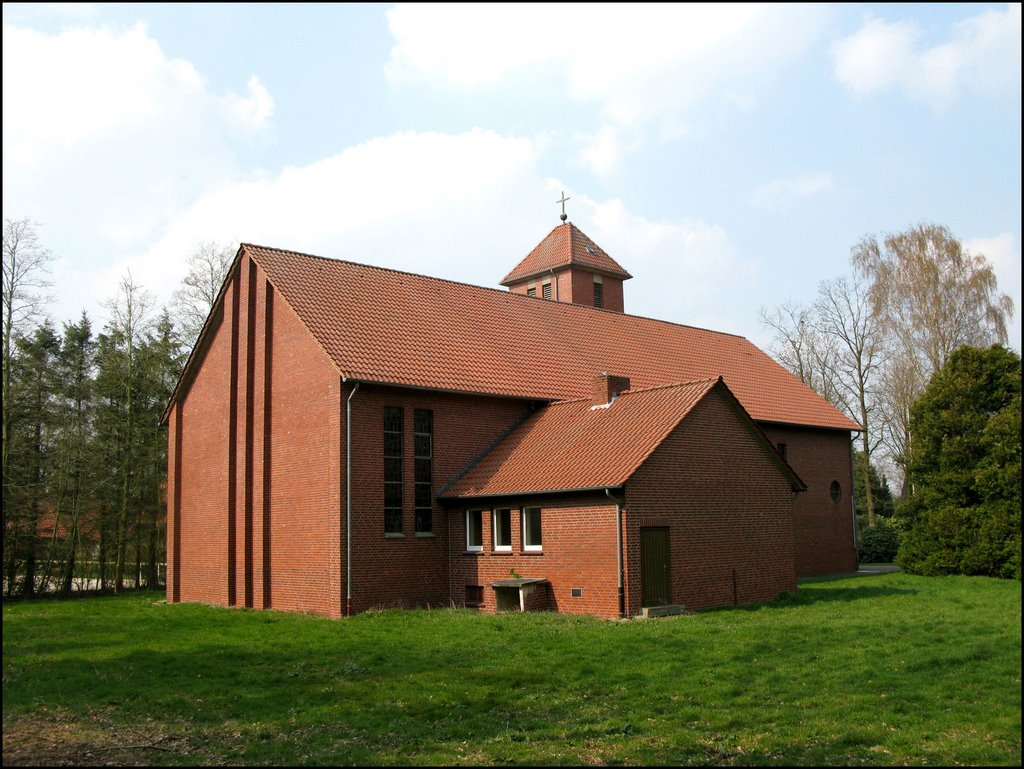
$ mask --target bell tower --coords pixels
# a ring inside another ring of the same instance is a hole
[[[502,279],[501,284],[513,292],[550,300],[584,305],[624,313],[623,282],[633,277],[586,235],[572,224],[563,212],[563,223],[553,230],[510,272]]]

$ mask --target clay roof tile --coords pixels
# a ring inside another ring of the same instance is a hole
[[[277,291],[306,324],[340,374],[349,378],[427,388],[554,401],[589,395],[592,377],[602,370],[630,378],[635,389],[721,376],[754,420],[849,430],[859,427],[744,337],[573,304],[547,301],[510,292],[244,243],[242,249],[260,265]]]

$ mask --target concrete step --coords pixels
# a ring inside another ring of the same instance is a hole
[[[652,618],[668,616],[675,616],[690,613],[684,605],[665,605],[661,606],[644,607],[641,610],[640,616],[644,618]]]

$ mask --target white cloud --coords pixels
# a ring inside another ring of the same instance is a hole
[[[806,174],[789,178],[775,180],[764,184],[757,188],[752,196],[751,201],[756,206],[775,209],[784,208],[792,203],[795,199],[809,197],[833,189],[834,185],[830,174],[826,173],[812,175]]]
[[[830,12],[819,7],[688,4],[590,4],[582,12],[580,6],[562,4],[439,6],[411,4],[392,7],[387,15],[394,42],[387,71],[393,84],[424,84],[443,89],[485,89],[515,78],[564,82],[568,99],[597,106],[605,123],[619,129],[637,131],[654,125],[656,136],[679,136],[682,115],[710,97],[718,104],[751,105],[762,86],[801,53]]]
[[[257,131],[264,129],[269,123],[274,111],[274,100],[267,89],[256,75],[252,75],[247,83],[247,96],[241,96],[230,92],[224,99],[225,106],[241,127]]]
[[[558,223],[555,201],[563,188],[573,199],[568,208],[573,220],[637,276],[627,287],[627,309],[640,314],[737,331],[737,319],[717,317],[755,267],[742,263],[721,226],[694,220],[653,221],[629,212],[621,202],[591,200],[539,171],[552,140],[550,136],[524,138],[480,130],[457,134],[405,132],[377,138],[306,165],[266,171],[245,168],[240,146],[268,129],[274,113],[273,99],[257,76],[232,91],[215,89],[190,62],[167,56],[143,25],[121,30],[89,27],[45,34],[6,24],[4,28],[4,216],[30,215],[43,223],[43,240],[57,255],[55,317],[73,320],[84,306],[99,326],[105,318],[99,303],[113,295],[126,271],[164,303],[183,277],[187,258],[199,241],[256,242],[492,286]],[[612,174],[638,134],[631,121],[648,119],[646,98],[632,93],[634,84],[673,95],[690,87],[666,32],[657,32],[659,51],[643,52],[623,37],[643,61],[630,63],[630,52],[613,47],[608,56],[634,69],[623,75],[598,56],[601,74],[583,70],[584,58],[559,58],[562,75],[573,82],[573,97],[607,106],[608,121],[575,140],[589,167]],[[677,136],[688,129],[684,117],[663,111],[657,130]],[[723,22],[722,31],[702,44],[697,34],[680,34],[695,53],[735,28]],[[655,71],[667,55],[679,76],[676,85],[664,85]],[[746,24],[753,11],[741,8],[738,21]],[[500,57],[492,58],[498,77],[505,69]],[[601,91],[604,78],[612,80],[612,91]]]
[[[614,171],[619,169],[623,160],[624,149],[622,140],[617,130],[607,125],[592,133],[577,132],[573,138],[573,145],[578,148],[576,156],[577,162],[599,177],[606,178]]]
[[[690,218],[677,221],[653,221],[627,210],[621,201],[616,199],[601,202],[581,196],[589,221],[584,230],[635,277],[626,283],[626,312],[749,336],[754,330],[755,316],[741,317],[723,308],[736,306],[732,298],[750,288],[760,266],[742,259],[722,226]]]
[[[3,28],[3,118],[4,204],[45,221],[60,220],[66,231],[95,232],[123,245],[139,244],[179,206],[185,204],[209,183],[233,172],[240,142],[267,129],[274,102],[257,77],[249,80],[247,96],[215,93],[191,63],[166,56],[141,23],[125,30],[96,27],[70,28],[52,35],[7,24]]]
[[[59,20],[63,22],[72,22],[79,23],[93,18],[99,11],[98,3],[78,2],[69,3],[10,3],[4,5],[3,12],[5,21],[20,22],[27,17]]]
[[[311,164],[252,179],[226,183],[208,193],[170,224],[158,241],[137,256],[117,260],[90,289],[97,296],[109,296],[127,268],[143,285],[155,287],[163,302],[184,275],[186,258],[199,240],[246,241],[420,273],[497,288],[499,280],[559,222],[556,201],[563,189],[572,199],[566,208],[574,221],[637,277],[627,284],[627,312],[735,331],[742,321],[720,315],[725,298],[746,283],[754,268],[741,262],[722,227],[693,220],[668,222],[648,220],[628,211],[620,201],[596,201],[538,173],[540,149],[530,140],[476,130],[457,135],[407,132],[375,139]]]
[[[941,109],[950,107],[963,91],[990,92],[1016,88],[1019,94],[1021,65],[1021,6],[1016,4],[1007,7],[1005,11],[989,10],[954,25],[951,40],[926,48],[917,46],[922,31],[914,21],[885,22],[877,19],[868,19],[856,33],[839,41],[833,49],[835,76],[846,86],[861,96],[891,89],[899,89],[911,98]]]

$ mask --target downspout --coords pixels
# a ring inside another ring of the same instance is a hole
[[[352,616],[352,504],[351,463],[352,456],[351,429],[351,405],[352,399],[360,387],[360,382],[357,380],[346,401],[346,593],[345,616]],[[347,380],[343,376],[342,383]]]
[[[623,559],[621,505],[620,501],[612,495],[609,488],[605,488],[605,495],[616,504],[616,538],[617,560],[617,589],[620,619],[626,617],[623,577]]]

